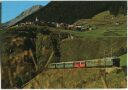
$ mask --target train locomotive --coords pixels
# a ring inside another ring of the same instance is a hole
[[[87,60],[76,61],[68,62],[53,63],[52,63],[48,65],[48,68],[53,69],[65,69],[68,68],[66,69],[71,68],[85,68],[100,67],[119,67],[120,65],[120,58],[117,58],[109,57],[107,58],[101,59]]]

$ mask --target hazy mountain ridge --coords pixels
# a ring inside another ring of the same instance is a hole
[[[43,7],[44,6],[38,5],[34,5],[36,6],[32,6],[32,7],[27,9],[27,10],[22,12],[20,15],[8,22],[3,25],[5,25],[10,26],[20,21],[26,17],[37,11]]]

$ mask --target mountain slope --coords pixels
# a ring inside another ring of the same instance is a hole
[[[20,15],[8,22],[3,25],[11,26],[20,21],[26,17],[32,14],[33,13],[34,13],[43,7],[44,6],[38,5],[34,5],[36,6],[33,6],[20,14]]]
[[[33,13],[28,15],[28,16],[18,20],[18,21],[13,20],[8,23],[10,26],[11,25],[13,25],[17,23],[29,21],[34,21],[37,16],[39,20],[43,20],[53,22],[51,21],[58,22],[70,23],[70,24],[75,22],[76,21],[80,19],[86,19],[91,18],[95,15],[101,12],[108,10],[113,14],[116,15],[119,13],[123,13],[123,14],[126,13],[126,6],[127,6],[125,1],[105,1],[107,2],[103,1],[98,1],[100,2],[94,1],[74,1],[76,2],[72,1],[60,1],[62,2],[58,1],[53,1],[51,2],[47,5]],[[9,24],[10,22],[14,22],[11,24]],[[120,11],[121,9],[121,12]]]

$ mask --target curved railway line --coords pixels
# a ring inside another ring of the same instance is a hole
[[[77,61],[67,62],[53,63],[49,64],[47,68],[54,69],[61,69],[76,68],[84,68],[99,67],[119,67],[120,65],[120,58],[109,57],[107,58],[99,59],[89,60],[85,60]]]

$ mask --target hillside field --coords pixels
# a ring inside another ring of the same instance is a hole
[[[110,70],[111,72],[109,73],[104,73],[106,72],[105,69],[100,68],[84,68],[80,69],[50,69],[45,72],[43,72],[38,75],[28,83],[26,85],[24,88],[24,89],[31,88],[49,88],[49,89],[52,88],[70,88],[70,89],[77,88],[126,88],[126,83],[125,79],[126,77],[123,71],[119,69],[114,69],[112,72],[111,69],[113,69],[114,68],[110,68]]]

